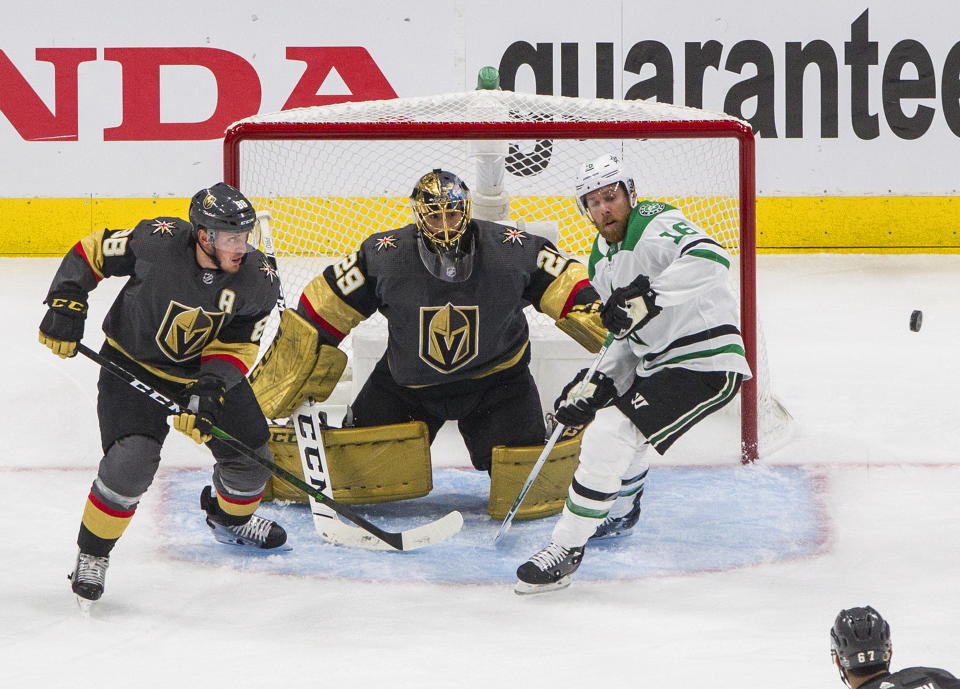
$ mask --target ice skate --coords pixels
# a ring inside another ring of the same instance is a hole
[[[101,598],[104,590],[106,572],[109,565],[109,556],[102,557],[80,552],[77,557],[74,571],[68,575],[72,590],[76,596],[82,612],[88,613],[93,603]]]
[[[565,588],[571,583],[570,578],[579,566],[583,556],[584,547],[566,548],[555,543],[551,542],[518,568],[517,573],[518,580],[514,590],[519,595],[525,595],[548,592]]]
[[[608,516],[604,519],[590,538],[591,541],[596,541],[616,538],[630,534],[633,528],[638,522],[641,511],[641,501],[643,494],[643,487],[633,496],[632,504],[628,512],[622,516],[614,517]]]
[[[201,495],[201,506],[207,514],[206,523],[211,528],[214,538],[220,543],[264,549],[278,549],[286,543],[287,535],[285,530],[277,523],[254,514],[245,522],[241,524],[228,524],[224,514],[220,509],[214,497],[210,486],[205,486]]]

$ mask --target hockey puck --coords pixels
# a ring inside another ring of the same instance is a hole
[[[914,310],[911,314],[909,324],[910,330],[914,332],[918,332],[921,328],[922,324],[922,311],[918,310]]]

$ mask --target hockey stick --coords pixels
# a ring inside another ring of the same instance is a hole
[[[339,503],[303,481],[298,477],[275,463],[258,455],[250,448],[221,429],[214,426],[213,434],[236,452],[260,464],[290,485],[304,492],[367,532],[369,539],[378,539],[396,550],[410,550],[430,545],[442,541],[459,532],[463,524],[463,517],[458,511],[454,511],[431,523],[402,532],[388,532],[371,523],[343,504]],[[91,349],[82,343],[78,343],[77,351],[158,403],[174,414],[182,413],[183,409],[181,405],[140,380],[124,368]],[[331,538],[331,542],[339,542]]]
[[[292,417],[303,474],[306,481],[328,498],[332,498],[332,486],[329,480],[329,471],[322,436],[323,423],[319,407],[313,399],[307,398],[298,408]],[[383,541],[373,538],[363,530],[341,522],[334,511],[327,504],[308,493],[308,501],[316,530],[326,540],[340,544],[369,549],[387,549],[391,547]],[[277,276],[281,288],[276,305],[281,312],[287,308],[282,283],[274,250],[270,225],[271,219],[269,212],[261,211],[257,215],[259,221],[263,252]]]
[[[270,227],[271,217],[268,211],[260,211],[256,215],[260,228],[260,234],[263,252],[270,266],[276,275],[278,282],[279,290],[276,304],[280,313],[286,309],[285,293],[282,281],[280,278]]]
[[[294,413],[293,420],[305,479],[317,490],[328,497],[332,487],[327,479],[329,475],[321,432],[325,425],[320,415],[319,405],[309,398]],[[309,503],[316,531],[325,539],[338,544],[374,550],[389,550],[392,546],[385,541],[372,537],[363,530],[340,521],[333,510],[323,501],[316,499],[313,494],[308,493]],[[420,535],[413,531],[407,532],[410,543],[416,542]]]
[[[562,434],[565,427],[563,424],[558,423],[544,448],[529,474],[512,506],[505,517],[494,539],[494,544],[498,543],[509,530],[513,520],[523,501],[537,477],[550,453]],[[586,384],[593,376],[605,355],[611,340],[610,336],[600,349],[580,385]]]

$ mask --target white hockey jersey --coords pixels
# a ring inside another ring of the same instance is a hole
[[[640,201],[632,210],[623,242],[610,244],[598,234],[589,260],[589,273],[592,283],[605,303],[615,288],[628,286],[638,275],[646,275],[656,295],[655,303],[664,310],[627,338],[612,342],[599,369],[614,379],[621,395],[633,381],[633,374],[643,377],[652,375],[666,367],[678,367],[703,371],[728,371],[742,373],[746,379],[751,375],[739,329],[739,306],[729,280],[730,256],[723,247],[687,219],[677,208],[656,201]]]

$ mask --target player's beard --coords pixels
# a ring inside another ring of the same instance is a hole
[[[601,223],[594,223],[603,238],[609,243],[616,243],[620,242],[624,239],[628,222],[629,216],[621,219],[614,214],[610,214],[601,219]]]

